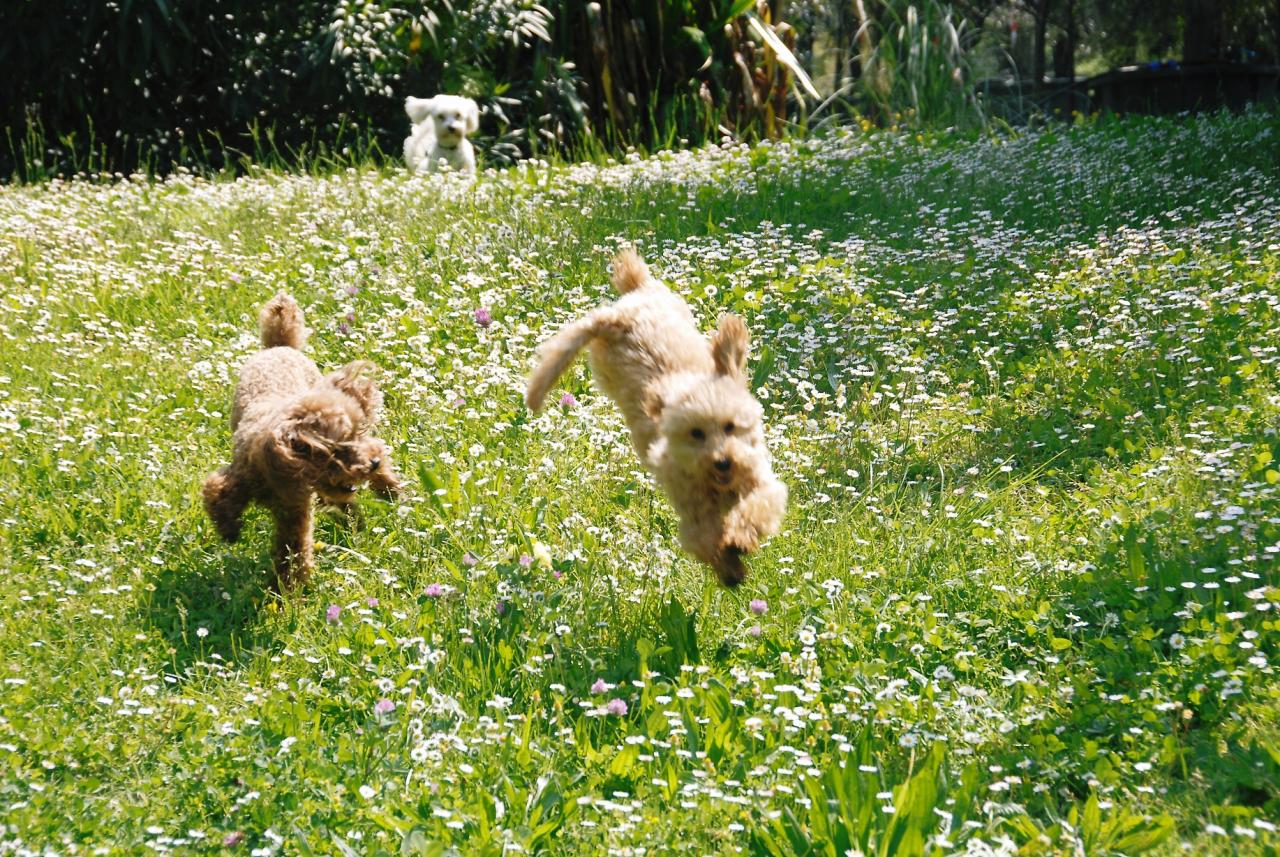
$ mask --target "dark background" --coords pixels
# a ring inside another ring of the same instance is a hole
[[[478,143],[488,162],[499,164],[537,153],[582,156],[634,145],[649,147],[699,143],[729,133],[745,138],[785,135],[805,118],[793,77],[749,30],[742,13],[753,12],[791,46],[822,91],[824,121],[862,114],[881,124],[904,111],[917,123],[964,124],[989,118],[965,94],[976,79],[1003,75],[1032,83],[1148,61],[1274,63],[1280,43],[1280,0],[958,0],[952,7],[930,1],[915,4],[939,56],[914,67],[896,39],[910,4],[896,0],[601,0],[407,2],[196,0],[9,0],[0,5],[0,177],[26,179],[86,171],[166,171],[179,164],[214,170],[265,161],[290,165],[396,156],[408,127],[401,106],[405,95],[453,92],[477,98],[484,110]],[[919,75],[936,97],[911,107],[896,80]],[[953,35],[959,51],[946,50]]]

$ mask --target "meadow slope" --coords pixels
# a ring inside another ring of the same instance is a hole
[[[603,854],[933,854],[1276,853],[1280,839],[1280,115],[1261,113],[1098,123],[985,140],[877,132],[755,147],[736,145],[572,168],[534,164],[482,176],[473,188],[371,167],[318,176],[53,182],[0,193],[0,854]],[[541,416],[522,408],[521,389],[537,343],[607,295],[607,259],[632,241],[709,327],[720,310],[743,313],[755,335],[751,367],[778,469],[793,493],[788,522],[732,593],[676,549],[670,509],[637,465],[619,416],[578,363]],[[323,517],[312,585],[281,600],[267,590],[270,521],[255,511],[239,545],[220,545],[199,504],[199,482],[229,457],[228,406],[238,364],[256,348],[256,307],[281,288],[300,300],[315,331],[308,350],[324,368],[362,357],[382,366],[389,439],[411,491],[399,505],[362,497],[363,526]]]

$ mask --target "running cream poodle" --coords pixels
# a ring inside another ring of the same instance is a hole
[[[743,558],[779,529],[787,501],[787,487],[774,476],[762,431],[762,408],[749,391],[745,372],[750,334],[738,315],[722,315],[710,343],[702,336],[686,303],[651,274],[639,256],[629,249],[615,257],[612,281],[621,298],[566,326],[542,346],[539,363],[527,381],[526,404],[539,411],[549,391],[583,348],[590,347],[590,363],[597,386],[619,406],[627,422],[636,453],[669,497],[680,519],[680,542],[689,553],[711,566],[723,584],[736,587],[747,574]]]

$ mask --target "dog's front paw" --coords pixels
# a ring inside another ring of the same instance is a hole
[[[406,492],[402,483],[394,477],[390,479],[371,481],[370,488],[376,495],[386,500],[396,500],[402,498]]]
[[[761,542],[778,532],[786,501],[786,487],[775,481],[745,495],[730,509],[724,520],[722,543],[734,545],[749,553],[758,549]]]
[[[742,548],[727,544],[719,553],[713,566],[716,575],[721,584],[730,588],[736,587],[744,581],[747,571],[743,558],[745,552]]]
[[[745,554],[751,553],[757,550],[763,535],[757,523],[749,517],[741,515],[730,515],[725,522],[725,526],[720,545],[721,550],[728,550],[733,549]]]
[[[388,456],[384,456],[376,465],[376,469],[371,473],[368,479],[368,486],[370,490],[383,499],[392,500],[403,497],[405,490],[402,482]]]

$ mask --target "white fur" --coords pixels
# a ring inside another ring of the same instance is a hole
[[[467,137],[478,129],[479,113],[477,104],[469,98],[447,95],[438,95],[429,99],[408,97],[405,102],[405,111],[411,122],[411,132],[404,142],[404,157],[409,170],[416,172],[433,172],[440,168],[442,161],[453,172],[473,174],[476,168],[474,150]]]

